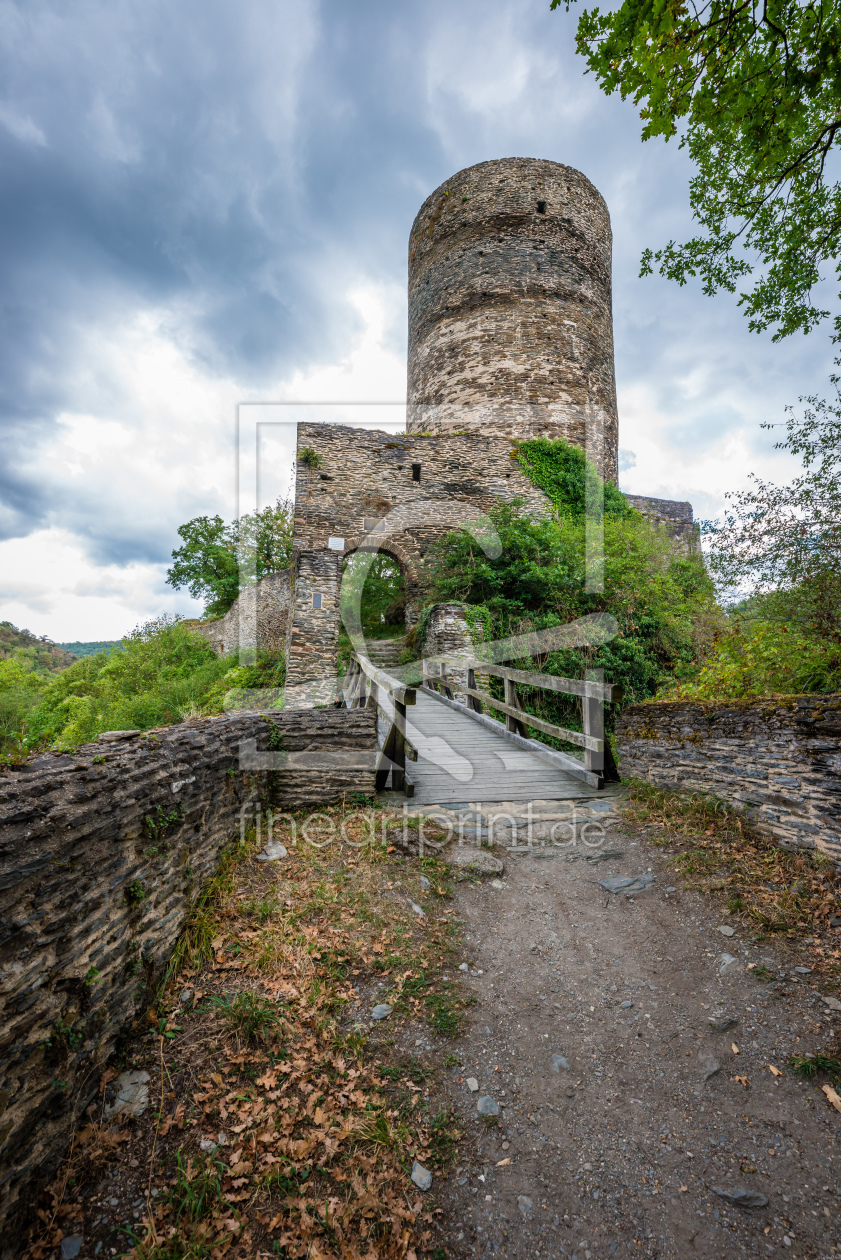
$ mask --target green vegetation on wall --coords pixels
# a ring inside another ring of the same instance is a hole
[[[519,445],[514,454],[528,475],[550,497],[555,511],[548,517],[528,516],[522,501],[498,505],[489,513],[503,546],[499,558],[491,559],[467,533],[456,530],[445,535],[428,556],[428,603],[456,600],[467,605],[468,623],[487,639],[563,625],[589,614],[607,611],[617,619],[618,637],[603,646],[556,651],[510,664],[551,674],[582,678],[586,669],[603,668],[605,681],[621,687],[626,703],[653,697],[661,686],[682,678],[693,678],[724,623],[702,557],[678,554],[666,532],[644,519],[612,485],[600,486],[597,473],[581,451],[565,442],[541,439]],[[604,594],[585,592],[584,521],[588,484],[595,497],[604,492]],[[528,711],[580,730],[580,704],[560,695],[522,687],[520,696]]]
[[[603,483],[593,463],[589,461],[582,449],[565,441],[540,438],[520,443],[513,453],[532,483],[544,491],[558,513],[579,522],[584,518],[589,496],[593,515],[602,494],[604,516],[625,519],[633,515],[634,510],[620,491],[611,483]]]

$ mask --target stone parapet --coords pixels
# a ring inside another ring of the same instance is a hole
[[[86,745],[73,752],[46,755],[0,772],[0,1229],[6,1255],[16,1255],[15,1210],[22,1190],[54,1171],[76,1122],[97,1092],[100,1076],[121,1031],[150,1000],[198,891],[216,871],[220,850],[253,823],[258,802],[285,810],[334,802],[353,792],[374,795],[375,713],[332,708],[271,714],[240,713],[191,721],[135,737]],[[270,749],[280,749],[280,769],[261,768]]]
[[[635,705],[623,710],[617,725],[617,740],[622,776],[643,779],[659,787],[714,797],[748,814],[764,832],[784,847],[816,849],[829,855],[841,867],[841,695],[811,695],[744,700],[717,706],[675,701]]]
[[[475,651],[473,638],[467,619],[464,605],[456,602],[436,604],[430,613],[423,645],[423,657],[448,654],[472,655]],[[467,668],[446,664],[446,680],[453,692],[453,699],[466,704],[468,699],[465,689],[467,685]],[[434,663],[429,672],[437,672]]]

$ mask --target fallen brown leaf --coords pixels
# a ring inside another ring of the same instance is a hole
[[[773,1065],[767,1064],[768,1068],[775,1077],[780,1077],[784,1074],[780,1070]]]
[[[841,1098],[832,1086],[826,1084],[822,1086],[822,1090],[831,1104],[837,1111],[841,1112]]]

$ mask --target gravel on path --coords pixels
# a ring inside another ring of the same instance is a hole
[[[458,885],[457,902],[464,933],[458,981],[477,997],[468,1032],[452,1047],[463,1063],[448,1071],[446,1090],[469,1132],[459,1161],[435,1197],[442,1211],[433,1244],[443,1244],[448,1257],[483,1256],[672,1257],[837,1256],[841,1251],[841,1120],[819,1088],[792,1075],[785,1063],[790,1055],[814,1053],[832,1040],[840,1016],[827,1009],[804,973],[768,984],[754,978],[749,962],[779,972],[780,959],[772,944],[752,944],[743,927],[729,924],[706,898],[681,888],[662,851],[623,831],[620,820],[610,828],[610,851],[624,856],[593,865],[580,849],[506,853],[502,879]],[[642,874],[655,876],[648,890],[610,893],[599,881]],[[497,1101],[500,1115],[478,1114],[477,1099]]]

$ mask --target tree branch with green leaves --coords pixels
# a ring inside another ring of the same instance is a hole
[[[183,545],[172,552],[173,564],[167,571],[167,583],[178,589],[186,586],[193,598],[206,600],[205,617],[221,617],[231,606],[243,587],[291,564],[294,508],[290,501],[278,499],[276,505],[242,516],[227,526],[220,516],[195,518],[180,527],[178,531]]]
[[[739,298],[754,331],[772,330],[775,341],[798,331],[808,333],[831,314],[812,300],[824,264],[833,263],[840,282],[841,186],[834,178],[841,135],[841,0],[802,4],[794,0],[714,0],[701,4],[680,0],[627,0],[612,12],[585,10],[578,20],[576,46],[607,95],[617,91],[640,107],[643,139],[678,136],[696,168],[690,182],[690,204],[701,231],[682,245],[675,242],[643,254],[642,275],[658,270],[681,285],[698,276],[706,293],[741,291]],[[841,316],[835,316],[834,339],[841,340]],[[551,0],[551,8],[568,7],[575,0]]]

